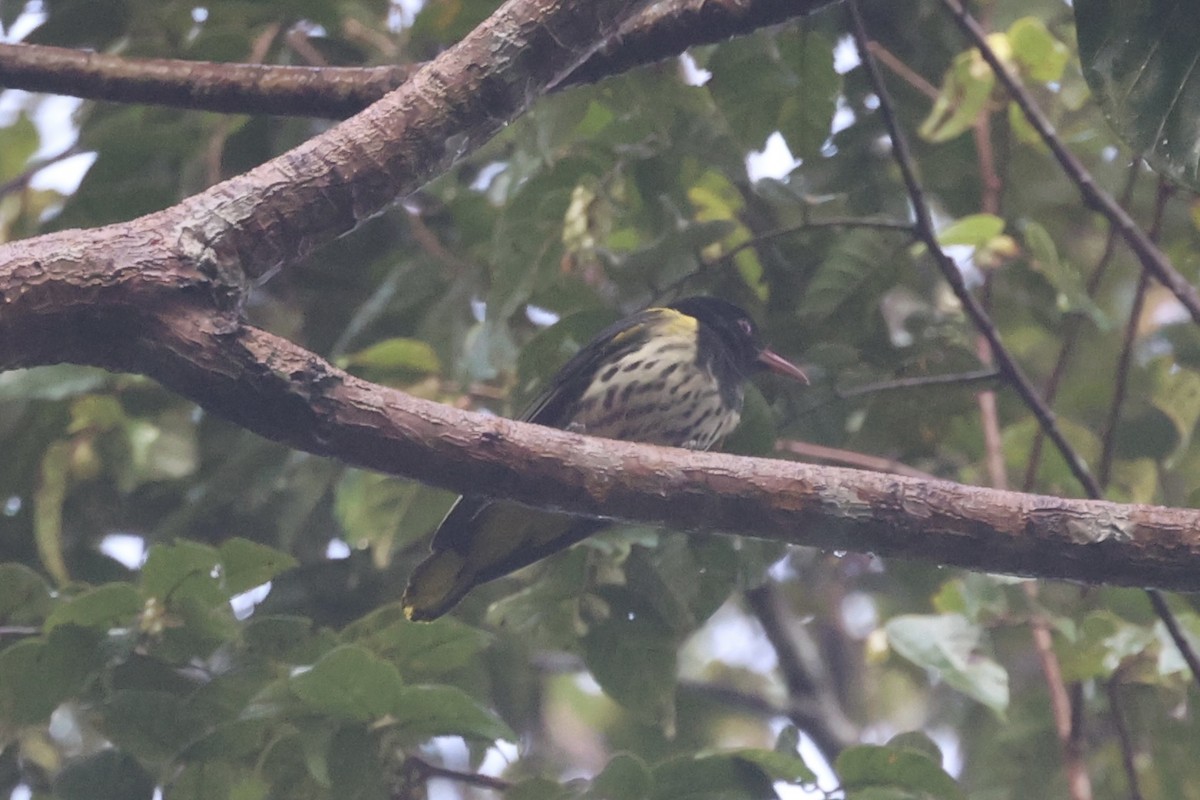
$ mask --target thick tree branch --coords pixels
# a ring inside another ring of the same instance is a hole
[[[57,346],[42,351],[43,361],[57,361],[64,336],[73,339],[74,360],[113,369],[142,372],[240,426],[301,450],[458,491],[487,491],[531,505],[696,531],[727,531],[790,543],[924,559],[977,570],[1080,581],[1200,590],[1200,511],[1045,497],[774,460],[701,453],[604,440],[465,412],[408,396],[350,376],[290,342],[242,324],[233,314],[215,315],[209,310],[181,308],[153,316],[86,316],[89,326],[70,325],[50,314],[13,348],[38,353],[29,343],[58,338]],[[6,335],[0,337],[0,363],[15,364]]]
[[[412,66],[393,65],[373,67],[317,67],[206,62],[171,59],[139,59],[52,46],[0,43],[0,86],[114,102],[148,104],[229,113],[305,116],[342,119],[357,113],[403,83],[416,69]]]
[[[420,65],[392,65],[369,67],[315,67],[203,62],[174,59],[138,59],[50,46],[0,43],[0,86],[116,102],[160,105],[218,112],[344,119],[362,110],[405,82]],[[683,53],[691,46],[714,43],[807,14],[834,0],[750,0],[734,3],[681,0],[658,4],[631,18],[606,44],[560,82],[560,87],[589,83]]]

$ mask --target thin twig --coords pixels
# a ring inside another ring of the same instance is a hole
[[[1104,488],[1108,486],[1115,453],[1116,433],[1128,387],[1128,377],[1138,330],[1143,314],[1150,278],[1148,271],[1143,268],[1140,272],[1134,299],[1126,326],[1121,350],[1116,367],[1112,399],[1101,439],[1102,452],[1098,470],[1099,481]],[[1153,242],[1159,242],[1166,207],[1174,193],[1173,185],[1160,178],[1153,217],[1148,235]]]
[[[72,157],[82,152],[77,142],[56,154],[37,161],[30,165],[18,175],[0,184],[0,197],[4,197],[11,192],[24,189],[38,172],[54,164]]]
[[[35,636],[42,633],[42,628],[35,626],[0,626],[0,637],[11,636]]]
[[[1054,366],[1043,390],[1043,398],[1047,404],[1053,404],[1068,363],[1086,323],[1083,315],[1077,315],[1068,319],[1061,346]],[[1089,276],[1086,286],[1087,298],[1094,298],[1112,261],[1119,235],[1116,226],[1109,221],[1104,250]],[[1023,492],[1032,491],[1040,468],[1042,447],[1044,442],[1044,432],[1039,428],[1035,434],[1023,484]],[[1136,158],[1130,167],[1120,200],[1122,207],[1129,207],[1141,168],[1141,160]]]
[[[777,656],[778,667],[792,702],[809,700],[819,712],[814,719],[808,719],[803,727],[830,761],[842,750],[858,739],[858,729],[848,718],[829,684],[820,657],[814,654],[807,656],[800,646],[799,633],[790,631],[778,606],[778,599],[772,584],[766,583],[747,591],[745,595],[748,607],[763,629]]]
[[[1117,202],[1097,184],[1093,177],[1056,134],[1053,126],[1025,89],[986,41],[986,34],[978,23],[965,9],[960,0],[942,0],[959,26],[977,48],[1024,115],[1079,190],[1086,205],[1109,219],[1145,268],[1171,291],[1187,309],[1195,322],[1200,323],[1200,293],[1172,265],[1165,255]]]
[[[508,781],[498,778],[477,773],[458,771],[432,764],[419,757],[411,755],[405,759],[405,767],[410,770],[423,780],[431,778],[444,778],[475,786],[503,792],[511,788],[512,784]]]
[[[1177,619],[1167,604],[1163,595],[1158,589],[1147,589],[1146,593],[1155,612],[1164,624],[1173,642],[1179,650],[1195,679],[1200,680],[1200,660],[1179,624]]]
[[[940,480],[936,476],[892,459],[793,440],[781,440],[775,442],[775,451],[789,453],[805,459],[879,472],[898,474],[925,480]]]
[[[1052,634],[1045,616],[1034,606],[1037,596],[1037,583],[1025,582],[1022,587],[1031,605],[1030,627],[1034,644],[1050,697],[1050,703],[1056,734],[1063,751],[1063,764],[1069,795],[1074,800],[1088,800],[1093,796],[1090,781],[1082,754],[1082,713],[1082,696],[1072,697],[1064,681],[1060,663],[1054,651]],[[1072,685],[1072,689],[1079,687],[1077,683]]]
[[[938,241],[923,188],[916,175],[915,163],[906,139],[898,124],[890,97],[876,63],[867,46],[867,36],[856,3],[852,1],[849,5],[854,24],[855,37],[861,59],[879,98],[879,111],[892,141],[895,160],[901,171],[915,216],[918,238],[923,242],[974,325],[987,339],[1000,371],[1021,397],[1060,452],[1075,476],[1093,496],[1099,496],[1099,487],[1081,458],[1059,430],[1054,415],[1041,399],[1036,390],[1004,346],[997,329],[976,298],[967,288],[957,265],[945,254]]]
[[[872,41],[868,43],[873,55],[899,77],[920,93],[932,100],[936,101],[940,94],[938,88],[924,78],[877,41]]]
[[[883,392],[952,385],[958,386],[993,381],[1003,377],[995,368],[958,373],[913,377],[873,383],[850,388],[835,390],[836,395],[843,400],[865,395]]]
[[[748,249],[762,245],[774,240],[815,230],[821,230],[833,228],[861,228],[904,233],[914,237],[914,229],[911,223],[894,220],[865,217],[833,217],[820,220],[810,220],[794,225],[758,234],[735,246],[728,251],[712,259],[700,260],[696,268],[660,288],[651,287],[656,298],[671,297],[684,286],[698,279],[716,266],[731,262],[735,256]]]
[[[870,218],[842,217],[835,217],[827,219],[807,221],[799,224],[759,234],[737,245],[707,265],[712,266],[716,263],[729,260],[744,250],[761,245],[776,239],[812,230],[835,228],[862,228],[905,233],[911,236],[915,235],[914,226],[910,223],[902,221]]]
[[[1141,792],[1136,763],[1136,753],[1130,730],[1121,708],[1118,687],[1117,674],[1105,682],[1111,716],[1115,727],[1122,757],[1122,761],[1128,784],[1128,800],[1142,800],[1143,796]]]

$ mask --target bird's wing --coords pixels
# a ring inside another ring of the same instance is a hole
[[[604,520],[582,519],[475,496],[464,496],[455,504],[437,530],[431,544],[431,555],[415,568],[402,601],[410,619],[427,620],[437,618],[454,606],[473,586],[498,578],[576,543],[608,524]],[[559,429],[569,426],[572,405],[585,393],[600,366],[644,345],[662,322],[681,312],[652,307],[612,325],[570,359],[552,378],[548,387],[518,419]]]
[[[677,314],[669,309],[650,308],[610,325],[579,351],[555,374],[542,394],[534,400],[517,419],[556,428],[565,428],[572,422],[567,417],[573,403],[584,394],[600,366],[640,347],[648,340],[655,325],[666,314]]]

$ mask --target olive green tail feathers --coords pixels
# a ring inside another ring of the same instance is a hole
[[[456,605],[475,584],[474,580],[462,574],[467,561],[461,553],[450,550],[434,553],[420,563],[410,578],[402,599],[402,604],[405,616],[411,621],[430,621],[440,617]]]
[[[491,502],[464,498],[451,510],[432,542],[430,555],[415,568],[403,596],[402,604],[406,618],[416,621],[431,621],[441,616],[454,607],[475,586],[502,577],[572,545],[607,525],[604,520],[580,519],[503,502]]]

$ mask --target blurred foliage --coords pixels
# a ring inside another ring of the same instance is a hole
[[[394,601],[452,496],[286,450],[212,417],[145,379],[67,365],[0,374],[0,791],[66,798],[219,798],[425,797],[429,766],[504,774],[510,798],[1066,797],[1058,740],[1029,623],[1045,620],[1066,681],[1082,681],[1083,752],[1098,798],[1129,797],[1113,702],[1118,699],[1145,798],[1198,798],[1196,690],[1168,635],[1137,591],[1044,585],[1033,595],[1013,579],[737,539],[622,527],[473,593],[450,618],[426,626],[405,622]],[[728,448],[766,455],[781,438],[885,456],[945,479],[987,483],[977,384],[850,394],[866,384],[979,370],[976,336],[924,252],[901,230],[820,221],[907,221],[909,205],[881,129],[877,104],[836,9],[549,98],[448,174],[255,291],[247,315],[367,379],[467,408],[514,414],[574,350],[620,314],[679,293],[716,293],[752,309],[776,349],[804,363],[814,383],[804,391],[767,377],[748,393],[746,421]],[[1086,207],[935,0],[864,3],[868,25],[889,57],[889,79],[945,243],[987,303],[1007,344],[1038,383],[1047,381],[1068,331],[1080,329],[1054,406],[1065,434],[1093,465],[1099,457],[1138,265],[1118,246],[1096,291],[1087,290],[1105,247],[1107,225]],[[241,61],[266,34],[266,63],[373,64],[427,58],[451,44],[499,5],[493,0],[431,1],[412,18],[383,0],[216,0],[203,6],[159,0],[0,0],[0,24],[44,15],[29,41],[146,56]],[[80,148],[97,156],[77,190],[17,179],[0,195],[0,238],[123,220],[165,206],[302,142],[327,124],[87,102],[77,112]],[[1200,500],[1200,340],[1171,297],[1154,287],[1132,333],[1133,355],[1108,494],[1114,500],[1186,505]],[[1157,181],[1111,133],[1078,65],[1072,11],[1058,0],[995,0],[985,4],[992,45],[1019,74],[1100,185],[1117,194],[1134,170],[1130,213],[1150,227]],[[1166,94],[1194,95],[1195,41],[1185,3],[1075,1],[1087,71],[1123,135],[1153,119],[1187,129],[1197,104],[1163,105]],[[805,663],[826,665],[818,687],[853,728],[846,741],[792,726],[786,710],[809,702],[740,593],[769,581]],[[6,92],[0,139],[0,183],[22,177],[41,145],[39,98]],[[1200,201],[1179,194],[1160,220],[1162,246],[1186,277],[1197,278]],[[999,421],[1010,485],[1024,481],[1037,425],[1012,393],[999,391]],[[1060,456],[1045,446],[1030,490],[1080,496]],[[1163,82],[1132,96],[1131,49],[1155,49]],[[1200,616],[1182,599],[1173,602],[1186,631],[1200,643]],[[1169,6],[1180,24],[1147,30],[1145,10]],[[747,155],[767,147],[776,155],[764,176],[750,172]],[[427,796],[482,796],[454,779]],[[302,31],[312,49],[293,50],[285,31]]]

